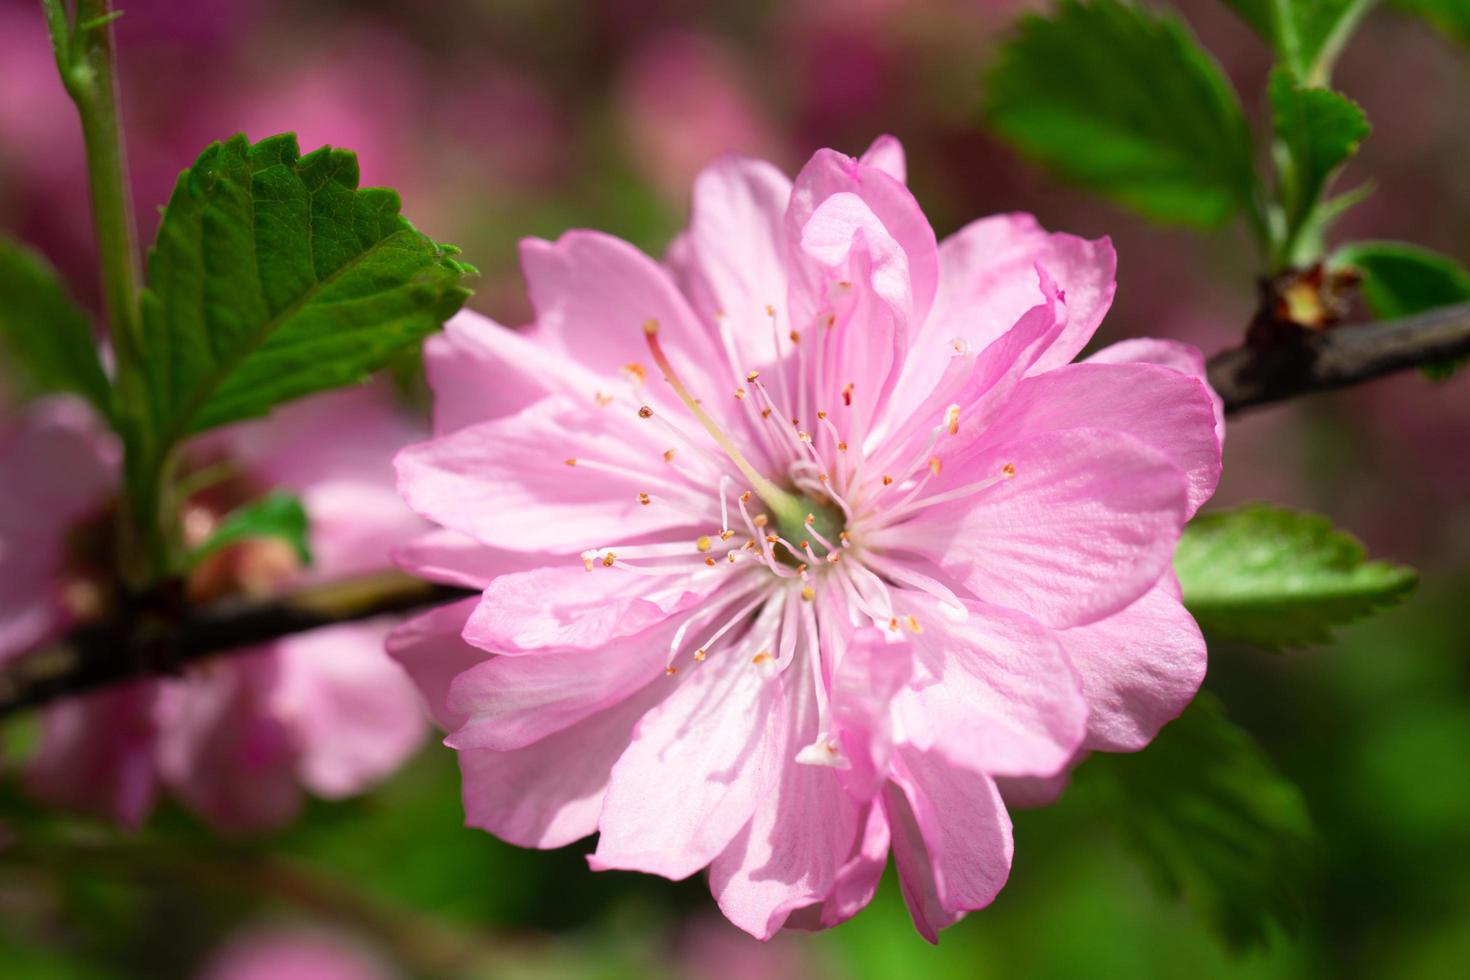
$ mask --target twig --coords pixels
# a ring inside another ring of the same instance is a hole
[[[1344,326],[1315,333],[1300,331],[1294,342],[1265,347],[1246,346],[1229,350],[1212,357],[1208,366],[1209,382],[1223,399],[1227,413],[1323,391],[1355,385],[1395,372],[1470,355],[1470,303],[1440,308],[1399,320]]]
[[[247,650],[276,639],[322,627],[417,610],[474,594],[466,590],[427,583],[394,571],[307,587],[275,600],[224,601],[188,610],[177,625],[137,619],[130,628],[111,623],[91,625],[73,631],[60,643],[14,660],[0,668],[0,717],[27,707],[132,679],[174,673],[187,664],[217,653]]]
[[[0,669],[0,716],[137,677],[165,675],[212,654],[249,648],[307,630],[385,615],[406,613],[472,595],[470,590],[424,583],[397,572],[388,573],[314,586],[273,601],[224,602],[186,611],[181,621],[135,618],[126,627],[113,623],[85,627],[70,634],[61,644],[14,660]],[[1209,360],[1208,377],[1230,413],[1315,392],[1358,384],[1394,372],[1470,355],[1470,304],[1462,304],[1395,321],[1342,327],[1317,333],[1306,332],[1272,346],[1231,348]]]

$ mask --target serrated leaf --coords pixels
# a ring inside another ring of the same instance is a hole
[[[1283,205],[1286,211],[1287,227],[1293,235],[1310,223],[1331,178],[1356,151],[1370,129],[1366,117],[1357,105],[1342,95],[1323,88],[1302,88],[1288,69],[1278,68],[1271,75],[1268,90],[1276,136],[1287,152],[1279,167]]]
[[[262,414],[290,399],[360,381],[405,348],[415,344],[460,308],[468,294],[458,282],[473,269],[452,258],[458,251],[427,238],[400,215],[398,195],[387,189],[358,189],[358,166],[352,152],[326,147],[301,157],[294,136],[285,134],[250,145],[242,135],[211,145],[178,181],[149,258],[149,284],[142,301],[146,364],[155,420],[164,446],[190,433]]]
[[[111,415],[111,389],[99,359],[88,316],[74,301],[53,267],[38,253],[15,242],[0,237],[0,347],[26,383],[42,391],[68,390],[84,396],[105,418]]]
[[[1465,44],[1470,44],[1470,4],[1463,0],[1392,0],[1393,5],[1402,10],[1422,16],[1448,37]]]
[[[1180,896],[1234,948],[1263,944],[1276,929],[1290,929],[1299,921],[1314,886],[1319,865],[1320,843],[1300,790],[1277,771],[1253,737],[1228,721],[1218,701],[1203,692],[1180,718],[1166,726],[1152,744],[1138,754],[1096,754],[1079,768],[1078,789],[1100,800],[1139,857],[1166,892]]]
[[[209,538],[190,555],[190,564],[196,564],[221,549],[247,539],[277,539],[289,545],[302,565],[307,567],[312,561],[309,540],[309,518],[299,498],[290,493],[278,491],[235,509],[225,516]]]
[[[1374,0],[1224,0],[1274,48],[1283,64],[1299,77],[1317,84],[1325,82],[1338,53],[1361,18],[1373,4]]]
[[[1326,518],[1261,503],[1196,517],[1185,529],[1173,562],[1182,587],[1184,603],[1203,629],[1217,637],[1277,650],[1328,641],[1333,627],[1348,623],[1405,596],[1418,581],[1414,570],[1385,562],[1368,562],[1362,545],[1350,535],[1334,529]]]
[[[1356,268],[1362,277],[1361,291],[1365,302],[1375,317],[1393,319],[1452,304],[1470,302],[1470,272],[1449,256],[1416,245],[1387,241],[1368,241],[1344,245],[1333,255],[1332,265]],[[1447,361],[1425,366],[1424,372],[1433,379],[1441,380],[1450,376],[1462,365],[1463,361]]]
[[[1250,139],[1238,100],[1219,68],[1175,17],[1156,15],[1118,0],[1066,1],[1050,16],[1030,15],[1021,21],[1018,36],[1003,45],[988,82],[988,116],[999,133],[1056,172],[1156,220],[1202,227],[1220,226],[1251,200],[1254,184]]]

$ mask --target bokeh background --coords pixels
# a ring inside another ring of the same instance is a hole
[[[587,872],[581,850],[522,852],[462,826],[453,753],[433,744],[376,793],[347,803],[317,803],[287,832],[225,840],[173,809],[130,836],[89,824],[43,860],[0,859],[0,977],[390,977],[447,974],[472,957],[504,976],[871,977],[910,976],[1457,977],[1470,957],[1470,537],[1470,370],[1436,385],[1413,374],[1232,419],[1218,506],[1262,498],[1328,514],[1380,555],[1418,566],[1423,585],[1402,607],[1343,632],[1336,644],[1287,656],[1215,647],[1207,684],[1302,790],[1325,842],[1324,871],[1299,928],[1259,949],[1231,952],[1175,898],[1161,894],[1092,807],[1072,792],[1052,809],[1017,814],[1016,869],[999,901],[927,945],[913,932],[892,881],[865,914],[828,934],[756,944],[719,919],[702,884]],[[214,138],[296,131],[305,150],[327,143],[357,150],[365,183],[396,186],[413,221],[439,240],[456,242],[483,272],[472,306],[512,326],[529,315],[513,251],[518,237],[596,226],[659,254],[683,222],[692,174],[726,149],[769,157],[791,172],[818,146],[858,153],[880,132],[898,135],[908,148],[910,182],[940,236],[993,211],[1031,210],[1050,228],[1115,239],[1121,287],[1102,339],[1149,335],[1187,339],[1209,352],[1238,342],[1257,300],[1253,252],[1243,234],[1204,236],[1149,225],[1054,181],[988,134],[979,110],[982,71],[1019,12],[1042,4],[1003,0],[708,0],[314,0],[129,0],[117,30],[124,116],[142,236],[148,240],[175,177]],[[1336,85],[1363,105],[1375,128],[1345,180],[1374,180],[1376,193],[1342,223],[1341,236],[1406,239],[1470,261],[1470,50],[1386,8],[1372,13],[1340,61]],[[97,292],[78,123],[57,79],[36,0],[0,0],[0,228],[40,247],[94,306]],[[1269,52],[1218,0],[1172,2],[1227,70],[1248,110],[1260,117]],[[0,826],[39,817],[6,778],[0,785]],[[9,758],[23,757],[31,733],[24,719],[4,732]]]

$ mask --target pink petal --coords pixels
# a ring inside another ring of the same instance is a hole
[[[787,245],[783,218],[791,193],[791,181],[767,162],[726,154],[701,172],[695,181],[684,263],[691,276],[690,289],[700,312],[712,320],[718,314],[733,327],[732,338],[742,356],[753,360],[756,350],[770,355],[771,331],[755,329],[768,323],[767,306],[780,310],[787,298]],[[777,323],[783,336],[791,327],[783,321]]]
[[[672,689],[656,682],[629,699],[525,747],[508,753],[476,748],[459,752],[466,822],[520,847],[559,848],[595,832],[611,769],[628,744],[637,721]]]
[[[887,174],[900,184],[906,184],[906,156],[901,142],[893,136],[885,134],[878,137],[874,141],[859,159],[860,164],[876,168]]]
[[[1026,440],[1051,431],[1082,428],[1114,429],[1160,452],[1188,477],[1189,517],[1213,494],[1221,471],[1221,453],[1209,391],[1203,383],[1167,368],[1144,364],[1085,363],[1069,365],[1023,380],[992,427],[1010,442]]]
[[[466,722],[446,739],[446,744],[458,749],[483,748],[505,751],[520,748],[567,727],[626,698],[656,678],[662,679],[671,639],[679,621],[666,618],[645,631],[610,641],[599,648],[492,658],[464,672],[451,683],[447,705],[450,711],[467,717]]]
[[[670,580],[595,567],[590,572],[579,562],[500,576],[490,584],[464,629],[464,640],[489,652],[512,654],[548,648],[563,650],[593,650],[656,625],[703,597],[695,592],[670,591]]]
[[[759,939],[768,939],[778,931],[792,911],[824,901],[834,886],[838,873],[855,846],[860,805],[844,792],[834,769],[795,763],[795,756],[819,735],[816,700],[808,667],[796,662],[783,673],[779,700],[773,706],[775,767],[765,777],[752,819],[710,866],[710,888],[728,920]]]
[[[839,774],[844,786],[856,799],[871,800],[881,789],[887,778],[892,747],[891,703],[898,692],[910,682],[913,668],[913,653],[910,643],[892,641],[876,628],[867,627],[859,630],[845,642],[832,681],[831,707],[832,721],[840,734],[840,744],[851,767]]]
[[[1016,443],[982,449],[971,458],[945,465],[945,479],[935,490],[981,483],[989,486],[964,498],[931,506],[907,522],[867,535],[869,545],[915,552],[935,562],[972,592],[996,604],[1019,610],[1049,626],[1063,628],[1092,622],[1125,608],[1149,589],[1167,567],[1188,509],[1185,475],[1161,453],[1115,430],[1075,429],[1042,434]]]
[[[390,557],[405,572],[431,581],[483,590],[496,576],[531,570],[543,566],[547,559],[541,554],[502,550],[485,546],[471,538],[450,530],[434,528],[391,550]]]
[[[1086,748],[1109,751],[1135,751],[1147,745],[1163,725],[1177,717],[1192,700],[1206,674],[1207,648],[1198,626],[1179,600],[1172,572],[1166,572],[1165,579],[1120,613],[1088,625],[1060,632],[1056,635],[1080,676],[1090,711]]]
[[[821,910],[820,923],[823,927],[831,927],[846,921],[868,905],[876,891],[886,865],[890,843],[890,833],[885,808],[880,799],[868,805],[862,833],[852,854],[839,871],[831,893]]]
[[[589,399],[597,386],[594,374],[579,368],[552,344],[544,341],[536,327],[513,331],[475,312],[466,309],[447,322],[442,333],[429,337],[424,346],[424,369],[434,396],[434,432],[443,435],[479,422],[510,415],[548,395],[579,393]]]
[[[1176,341],[1147,338],[1131,338],[1103,348],[1086,358],[1087,362],[1110,364],[1154,364],[1172,369],[1202,382],[1208,391],[1214,408],[1216,436],[1223,443],[1225,435],[1224,405],[1220,397],[1209,384],[1206,361],[1200,350],[1192,345]]]
[[[743,644],[714,651],[706,661],[683,669],[674,692],[640,721],[631,744],[615,764],[599,824],[601,834],[596,853],[589,859],[594,870],[619,869],[642,871],[680,880],[710,863],[750,821],[765,781],[762,775],[781,763],[776,754],[779,737],[775,709],[780,685],[751,659],[755,651]]]
[[[610,416],[555,395],[533,405],[517,415],[478,424],[447,436],[404,449],[396,458],[400,491],[415,512],[491,547],[542,553],[571,553],[690,523],[691,518],[669,506],[640,505],[638,496],[666,474],[653,469],[654,464],[665,466],[655,445],[642,442]],[[603,460],[631,470],[628,475],[594,472],[565,464],[567,459]],[[638,459],[647,459],[648,481],[639,478]]]
[[[154,758],[156,733],[154,713],[158,684],[142,681],[56,703],[42,710],[39,746],[27,776],[27,784],[35,795],[48,804],[100,813],[128,827],[139,826],[151,810],[159,788]]]
[[[932,754],[905,752],[902,756],[902,770],[884,796],[901,887],[917,929],[930,942],[937,943],[939,930],[961,919],[965,912],[988,906],[1008,879],[1013,851],[1011,823],[992,778],[952,766]]]
[[[930,596],[906,591],[899,596],[898,616],[914,615],[923,632],[910,638],[915,660],[913,680],[894,699],[906,742],[960,766],[993,775],[1050,775],[1067,764],[1085,736],[1088,710],[1079,682],[1053,632],[1013,611],[979,602],[965,602],[966,619],[958,622]]]
[[[522,264],[542,341],[595,374],[610,379],[620,378],[627,364],[649,362],[643,326],[650,319],[659,323],[661,340],[691,390],[710,391],[727,387],[732,376],[717,345],[664,268],[626,242],[598,232],[571,230],[554,243],[528,238],[521,243]],[[649,384],[651,390],[664,394],[666,386]]]
[[[301,783],[318,795],[333,798],[355,794],[393,771],[422,744],[426,728],[423,708],[408,676],[382,650],[391,622],[378,620],[323,629],[290,637],[273,645],[280,670],[270,698],[270,711],[288,727],[298,754],[297,769]]]
[[[158,713],[160,732],[158,756],[159,771],[176,795],[220,830],[253,831],[285,825],[299,812],[301,794],[296,781],[297,756],[288,728],[269,711],[271,693],[279,675],[279,665],[270,648],[256,652],[232,655],[228,662],[210,664],[164,685]]]
[[[464,642],[461,635],[465,623],[478,602],[478,598],[467,598],[432,610],[398,627],[387,638],[386,651],[407,673],[417,687],[435,722],[443,729],[453,730],[465,724],[467,715],[449,709],[448,696],[454,678],[487,659],[485,652]]]

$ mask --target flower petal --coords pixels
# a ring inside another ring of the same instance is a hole
[[[774,707],[775,766],[766,779],[750,822],[710,866],[710,888],[728,920],[759,939],[768,939],[781,928],[791,911],[822,902],[832,890],[838,874],[855,846],[860,804],[845,792],[833,768],[798,764],[794,758],[802,748],[811,744],[819,734],[816,696],[810,685],[810,667],[797,661],[782,674],[781,693]]]
[[[1091,624],[1059,632],[1056,636],[1079,674],[1090,710],[1086,748],[1109,751],[1135,751],[1147,745],[1163,725],[1177,717],[1194,697],[1204,677],[1207,663],[1206,644],[1196,623],[1178,599],[1178,587],[1170,571],[1163,580],[1133,604],[1118,613]]]
[[[992,778],[958,768],[931,754],[904,751],[901,755],[901,769],[884,797],[903,894],[918,931],[933,944],[938,942],[938,931],[962,918],[965,912],[988,906],[1008,879],[1013,852],[1011,822]]]
[[[906,156],[902,145],[898,138],[885,134],[878,136],[858,160],[861,164],[875,168],[887,174],[900,184],[906,184]]]
[[[421,745],[426,729],[423,709],[410,681],[401,668],[384,653],[383,645],[392,623],[376,620],[360,624],[347,624],[295,635],[273,644],[280,671],[270,697],[270,711],[290,729],[298,753],[297,770],[302,784],[318,795],[334,799],[355,793],[392,772]]]
[[[1221,471],[1221,451],[1209,389],[1202,382],[1168,368],[1147,364],[1088,363],[1066,366],[1024,379],[1016,388],[993,428],[1009,442],[1019,442],[1052,431],[1082,428],[1114,429],[1156,450],[1184,472],[1188,480],[1190,517],[1214,492]]]
[[[156,730],[153,712],[159,685],[148,681],[141,681],[49,705],[42,713],[39,747],[27,773],[27,786],[37,797],[48,804],[99,813],[127,827],[139,826],[151,810],[159,788],[155,761]]]
[[[660,623],[708,593],[715,583],[698,593],[670,587],[678,578],[639,575],[595,567],[590,572],[579,563],[503,575],[491,582],[465,628],[464,640],[488,652],[511,654],[550,648],[561,650],[594,650]],[[688,546],[691,555],[697,554],[692,540]]]
[[[594,833],[612,766],[628,745],[635,724],[671,689],[653,683],[629,699],[525,747],[507,753],[475,748],[459,752],[466,825],[483,829],[517,846],[540,848],[561,847]]]
[[[532,570],[543,566],[548,558],[542,554],[503,550],[488,547],[469,537],[451,530],[435,528],[418,535],[390,551],[390,558],[405,572],[431,581],[483,590],[496,576]]]
[[[758,621],[747,641],[711,652],[708,660],[683,670],[674,692],[640,721],[630,746],[615,764],[599,824],[601,835],[596,852],[589,860],[595,870],[617,869],[638,870],[680,880],[710,863],[750,821],[763,785],[762,774],[778,765],[775,705],[780,687],[762,665],[751,663],[757,636],[771,634],[771,624]]]
[[[893,698],[905,742],[961,767],[993,775],[1050,775],[1067,764],[1086,735],[1087,707],[1079,681],[1052,632],[1017,612],[979,602],[965,602],[966,618],[961,621],[927,594],[904,590],[894,596],[899,617],[912,614],[923,632],[909,638],[915,661],[913,680]]]
[[[972,458],[946,462],[944,481],[934,481],[936,493],[981,486],[963,497],[925,507],[907,521],[865,534],[868,545],[918,553],[963,583],[972,594],[1022,612],[1049,626],[1064,628],[1092,622],[1125,608],[1150,588],[1166,568],[1188,511],[1185,474],[1159,452],[1115,430],[1074,429],[1041,434],[1023,441],[982,448]]]
[[[464,625],[479,599],[467,598],[434,609],[401,625],[387,637],[386,651],[407,673],[417,687],[435,722],[444,730],[455,730],[468,720],[464,713],[451,710],[447,703],[453,678],[488,659],[485,651],[465,643],[461,636]]]
[[[638,495],[656,486],[660,476],[652,461],[662,463],[659,450],[601,411],[588,410],[558,395],[536,403],[517,415],[481,423],[440,438],[403,449],[396,458],[400,491],[413,509],[429,519],[492,547],[543,553],[571,553],[694,522],[684,511],[663,504],[643,506]],[[567,459],[605,460],[627,472],[593,472],[567,465]],[[637,460],[649,459],[648,480],[641,479]]]
[[[1209,393],[1214,409],[1216,434],[1222,444],[1225,436],[1224,402],[1209,384],[1206,360],[1198,348],[1183,342],[1150,338],[1131,338],[1103,348],[1086,358],[1086,362],[1109,364],[1154,364],[1172,369],[1202,382]]]

